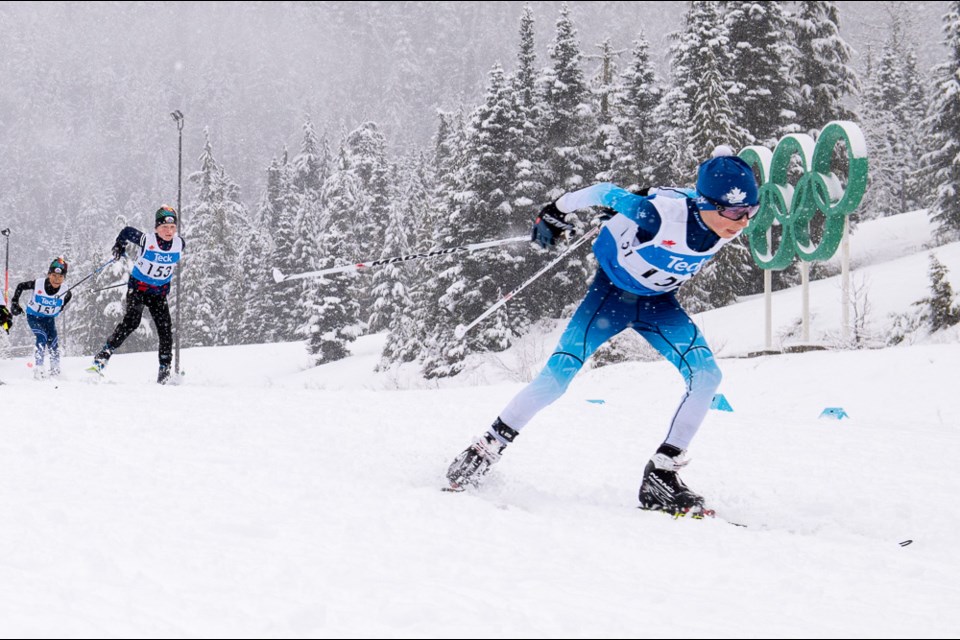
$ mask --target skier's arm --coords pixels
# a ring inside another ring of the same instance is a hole
[[[10,311],[15,315],[19,315],[23,313],[23,309],[19,303],[19,298],[24,290],[32,290],[35,286],[36,280],[32,281],[25,281],[18,284],[11,298],[11,302]]]
[[[67,305],[71,301],[73,296],[71,291],[68,290],[66,294],[64,296],[64,301],[61,310],[66,309]]]
[[[122,256],[128,242],[135,244],[139,244],[143,238],[143,233],[136,229],[128,226],[123,229],[118,235],[113,247],[112,252],[114,258],[119,260]]]
[[[648,198],[633,194],[611,183],[600,183],[583,189],[565,194],[557,200],[556,206],[561,212],[568,213],[584,208],[597,206],[606,207],[626,216],[636,223],[640,228],[655,234],[660,224],[660,216],[655,207]]]

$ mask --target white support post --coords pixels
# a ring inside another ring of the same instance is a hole
[[[843,235],[841,243],[841,279],[842,293],[841,334],[842,340],[845,344],[849,341],[850,335],[850,313],[851,307],[850,284],[850,253],[849,230],[849,217],[845,217]]]
[[[801,260],[802,301],[802,341],[809,344],[810,338],[810,320],[809,297],[809,263]]]
[[[769,351],[773,349],[772,338],[772,271],[765,268],[763,273],[764,279],[764,297],[765,319],[765,349]]]

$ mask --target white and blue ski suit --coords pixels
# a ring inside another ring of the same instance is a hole
[[[677,289],[697,272],[726,242],[704,224],[692,194],[685,190],[661,189],[649,197],[635,195],[612,184],[603,183],[563,195],[555,204],[564,214],[595,205],[611,209],[617,213],[605,222],[593,247],[600,269],[542,372],[507,405],[500,415],[502,422],[519,432],[535,414],[561,396],[588,358],[604,343],[628,327],[637,332],[678,369],[686,383],[686,390],[672,419],[665,444],[686,450],[705,416],[721,380],[721,373],[703,335],[674,297]]]
[[[52,374],[60,374],[60,356],[59,339],[55,320],[72,299],[72,293],[62,286],[55,289],[48,278],[20,282],[11,300],[18,305],[21,294],[26,291],[30,291],[30,297],[27,301],[26,315],[28,325],[35,336],[35,366],[40,370],[44,365],[46,351],[50,350]]]

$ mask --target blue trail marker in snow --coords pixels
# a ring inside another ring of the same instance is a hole
[[[821,413],[819,417],[822,418],[829,418],[839,420],[845,418],[849,418],[849,416],[842,407],[826,407]]]
[[[723,394],[715,394],[711,403],[710,408],[716,410],[724,411],[733,412],[732,406],[729,403]]]

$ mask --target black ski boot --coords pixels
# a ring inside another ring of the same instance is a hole
[[[672,447],[664,446],[650,460],[645,467],[643,479],[639,492],[639,500],[641,509],[663,511],[677,517],[689,515],[697,519],[714,514],[704,507],[704,498],[691,490],[679,477],[678,471],[689,462],[684,457],[684,452]],[[673,451],[677,452],[670,456]]]

